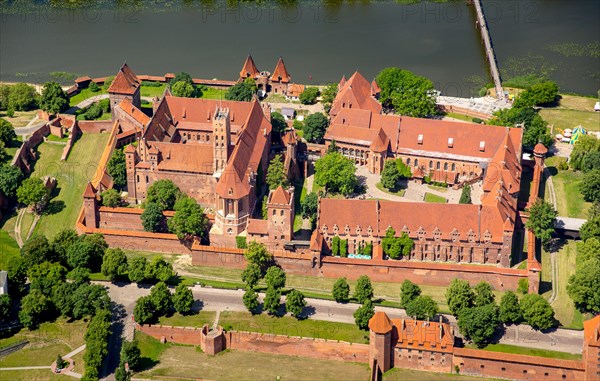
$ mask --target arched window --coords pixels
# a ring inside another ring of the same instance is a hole
[[[418,159],[415,159],[414,166],[417,167],[418,167]]]
[[[456,170],[456,164],[454,163],[452,163],[452,167],[451,168],[452,172],[455,172]]]
[[[440,170],[441,166],[440,162],[438,161],[436,165],[436,169],[439,170]]]
[[[447,171],[448,169],[448,163],[444,163],[444,171]]]
[[[411,159],[409,158],[407,158],[406,162],[407,166],[410,166],[411,162]]]
[[[430,161],[429,164],[429,169],[433,169],[433,161]]]

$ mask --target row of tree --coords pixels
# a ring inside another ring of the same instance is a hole
[[[194,301],[192,292],[188,287],[183,284],[177,286],[174,294],[172,295],[165,282],[160,282],[151,288],[150,294],[139,298],[136,302],[134,309],[134,320],[140,324],[155,322],[159,317],[167,315],[175,311],[183,315],[191,314]]]
[[[6,110],[9,117],[16,111],[26,111],[33,110],[39,107],[50,114],[54,114],[65,111],[68,107],[69,103],[67,96],[60,85],[56,82],[47,82],[43,85],[41,94],[38,94],[34,86],[23,83],[18,83],[14,85],[0,85],[0,110]]]

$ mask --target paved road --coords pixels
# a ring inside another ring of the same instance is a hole
[[[549,349],[572,353],[581,353],[583,340],[583,332],[570,330],[558,329],[549,333],[543,333],[536,331],[525,325],[507,327],[503,336],[498,342],[532,348]],[[227,290],[197,287],[191,289],[195,299],[201,301],[201,309],[209,311],[246,311],[242,301],[243,290]],[[311,319],[354,324],[354,319],[352,315],[359,305],[351,303],[341,304],[332,301],[307,298],[307,311]],[[150,288],[138,288],[136,284],[116,285],[101,282],[108,287],[111,299],[117,303],[123,305],[127,315],[126,319],[131,325],[131,315],[137,298],[149,294]],[[404,310],[393,308],[376,306],[376,310],[386,312],[390,318],[406,318]],[[443,315],[445,319],[458,331],[454,316]]]

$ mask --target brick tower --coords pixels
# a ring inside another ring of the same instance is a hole
[[[379,372],[384,373],[392,367],[392,336],[393,324],[387,315],[383,312],[376,312],[374,316],[369,320],[370,338],[369,362],[372,368],[376,366]]]
[[[230,142],[230,114],[228,108],[217,108],[213,120],[213,137],[214,135],[213,146],[214,151],[213,160],[213,168],[215,176],[220,177],[227,164],[228,158],[228,153]]]

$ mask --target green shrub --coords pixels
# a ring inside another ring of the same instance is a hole
[[[479,118],[473,118],[472,121],[474,123],[481,124],[485,124],[485,121]]]
[[[518,283],[518,286],[517,291],[522,294],[527,294],[528,292],[528,288],[529,284],[528,279],[524,278],[521,278]]]
[[[339,251],[341,257],[347,257],[348,251],[348,240],[340,240]]]
[[[97,104],[92,104],[83,114],[83,118],[86,120],[94,120],[100,117],[103,113],[101,107]]]
[[[103,99],[98,102],[99,105],[103,113],[108,113],[110,110],[110,101],[107,97],[107,99]]]
[[[340,239],[338,236],[334,236],[331,243],[331,247],[332,255],[334,256],[338,256],[340,251]]]
[[[236,239],[236,244],[237,248],[242,249],[246,249],[247,247],[247,240],[245,236],[237,236]]]
[[[163,84],[161,82],[151,81],[142,81],[142,86],[153,87],[159,87]]]
[[[97,83],[93,82],[91,82],[89,86],[89,90],[93,92],[97,92],[100,91],[100,88]]]

